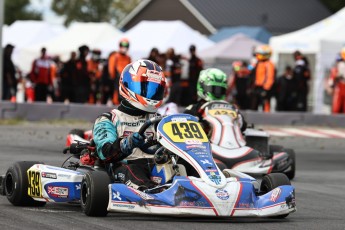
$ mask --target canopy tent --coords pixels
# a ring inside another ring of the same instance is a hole
[[[25,56],[21,56],[23,70],[29,70],[32,60],[38,56],[39,56],[39,52],[42,47],[46,47],[48,55],[56,56],[60,56],[61,60],[67,60],[70,56],[71,51],[78,51],[78,48],[83,45],[87,45],[91,49],[101,49],[100,44],[107,42],[113,46],[111,47],[117,48],[117,42],[122,36],[122,32],[117,29],[108,23],[84,23],[76,22],[69,27],[66,32],[52,40],[33,45],[28,47],[24,50]]]
[[[178,20],[176,21],[147,21],[143,20],[135,26],[126,32],[125,32],[124,36],[129,39],[130,44],[129,53],[133,60],[141,58],[148,56],[151,49],[155,47],[161,52],[166,52],[168,48],[174,48],[175,52],[179,54],[187,53],[191,44],[194,44],[198,50],[204,49],[213,45],[214,43],[205,36],[201,34],[187,25],[183,22]],[[105,48],[109,47],[109,43],[99,44]]]
[[[11,44],[15,46],[14,53],[13,51],[12,59],[17,66],[23,71],[24,67],[22,57],[26,55],[22,51],[29,46],[52,40],[61,34],[66,30],[64,26],[58,25],[54,25],[47,23],[43,21],[22,21],[18,20],[9,26],[3,31],[3,35],[2,46],[6,46],[7,44]],[[35,54],[39,53],[38,49]]]
[[[206,49],[202,50],[198,53],[201,58],[205,61],[205,66],[210,66],[219,68],[226,72],[229,72],[231,68],[231,62],[241,60],[246,61],[250,61],[253,56],[253,48],[264,43],[260,42],[250,38],[243,34],[237,34],[216,44]]]
[[[312,87],[313,109],[314,113],[323,113],[323,91],[324,89],[323,80],[329,68],[334,64],[335,60],[336,54],[340,52],[341,47],[345,44],[345,8],[344,8],[335,14],[321,21],[310,26],[294,32],[279,36],[271,37],[269,44],[270,44],[273,50],[273,60],[278,63],[277,68],[281,71],[287,63],[288,64],[293,65],[292,54],[294,51],[298,50],[310,57],[311,63],[315,63],[315,68],[312,69],[313,77]]]
[[[215,42],[219,42],[240,33],[245,35],[248,37],[256,40],[266,44],[269,42],[269,38],[273,35],[263,27],[245,26],[240,26],[236,27],[224,27],[220,29],[214,34],[208,38]]]

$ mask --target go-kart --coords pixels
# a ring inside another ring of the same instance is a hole
[[[109,212],[127,212],[166,215],[245,217],[274,217],[283,218],[296,211],[295,196],[295,190],[286,175],[279,173],[275,173],[264,176],[260,186],[257,180],[250,176],[235,170],[227,169],[221,171],[213,160],[210,144],[205,133],[194,116],[183,114],[179,114],[148,120],[141,128],[139,133],[144,134],[147,127],[157,123],[157,140],[160,147],[156,152],[154,156],[156,164],[152,172],[152,178],[158,186],[144,191],[140,191],[121,183],[117,183],[99,163],[94,166],[81,166],[76,162],[63,163],[63,167],[48,166],[37,162],[18,162],[11,166],[1,180],[0,192],[14,205],[24,205],[41,206],[48,202],[63,202],[80,201],[83,213],[90,216],[105,216]],[[199,177],[187,176],[184,166],[176,163],[180,156],[198,172]],[[85,143],[72,144],[69,149],[74,148],[73,152],[92,151],[92,145]]]
[[[254,129],[254,127],[247,128],[243,134],[240,129],[238,110],[232,105],[224,101],[211,101],[202,106],[203,114],[203,120],[207,122],[208,130],[208,135],[211,143],[211,147],[214,158],[220,168],[230,168],[236,170],[255,176],[259,176],[275,172],[281,172],[286,174],[289,179],[293,179],[295,175],[296,160],[295,159],[295,153],[293,149],[283,148],[282,146],[269,144],[269,134],[262,130]]]

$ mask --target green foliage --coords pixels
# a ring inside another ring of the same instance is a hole
[[[4,13],[5,14],[4,23],[8,25],[12,24],[14,21],[19,20],[42,20],[42,16],[40,12],[30,11],[25,8],[29,5],[30,1],[28,0],[5,0]]]
[[[321,0],[322,3],[333,13],[337,12],[339,10],[344,7],[345,7],[345,1],[343,0]]]
[[[52,10],[57,14],[61,16],[65,16],[64,24],[67,26],[73,21],[86,22],[113,22],[113,24],[122,18],[132,10],[141,0],[128,0],[124,1],[116,0],[53,0],[52,5]]]

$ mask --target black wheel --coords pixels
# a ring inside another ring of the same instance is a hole
[[[285,174],[281,173],[270,173],[272,174],[265,175],[262,180],[260,188],[260,192],[262,193],[266,193],[280,186],[285,185],[291,185],[291,183],[287,176]],[[290,214],[286,214],[282,215],[271,217],[272,218],[278,218],[278,219],[287,217]]]
[[[33,206],[37,207],[40,206],[44,206],[47,202],[36,201],[28,195],[28,181],[27,170],[33,165],[41,162],[27,161],[23,161],[21,162],[17,162],[12,165],[7,171],[5,177],[4,184],[6,197],[13,205],[18,206]]]
[[[108,212],[107,208],[109,200],[109,193],[108,186],[111,182],[109,175],[104,171],[88,171],[85,175],[82,181],[81,186],[81,203],[82,211],[88,216],[106,216]]]
[[[85,131],[80,129],[73,129],[69,131],[69,134],[73,134],[78,136],[84,139],[84,135]]]
[[[285,173],[290,180],[291,180],[295,177],[296,165],[296,160],[295,151],[292,149],[285,149],[285,150],[288,154],[290,158],[292,161],[291,166],[291,170]]]

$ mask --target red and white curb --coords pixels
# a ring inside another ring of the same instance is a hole
[[[271,136],[297,136],[304,137],[323,138],[345,138],[345,130],[338,130],[327,128],[298,128],[280,128],[266,127],[265,126],[264,131],[268,132]]]

